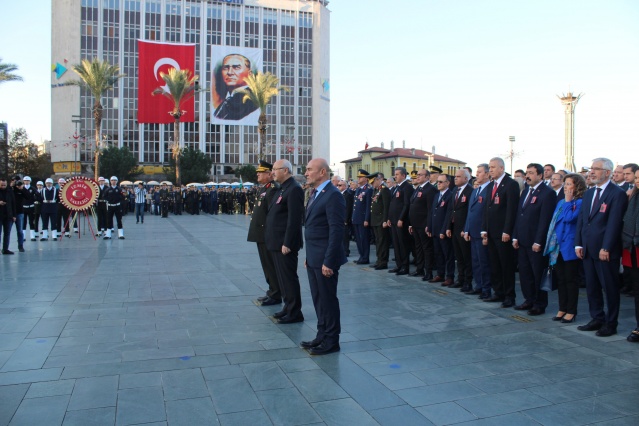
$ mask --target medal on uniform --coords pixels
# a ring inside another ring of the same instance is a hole
[[[481,197],[480,195],[478,198],[478,203],[482,203],[483,199],[482,195]]]
[[[281,202],[282,198],[282,196],[280,195],[276,202],[276,204],[279,204]]]
[[[466,202],[466,196],[462,196],[461,201],[462,203]]]
[[[500,205],[500,201],[499,196],[496,196],[494,200],[494,204],[498,205],[499,203]]]
[[[398,191],[396,194],[396,198],[399,198],[400,197],[400,193]]]
[[[534,204],[536,201],[537,197],[535,195],[531,200],[531,204]]]
[[[604,203],[603,202],[600,208],[600,211],[601,213],[605,213],[607,209],[607,205]]]
[[[419,192],[417,196],[419,198],[423,197],[422,196],[422,192]]]

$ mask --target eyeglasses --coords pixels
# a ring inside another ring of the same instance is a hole
[[[273,171],[282,170],[287,168],[285,167],[281,167],[277,168],[273,168]]]
[[[604,171],[608,170],[608,169],[597,167],[591,167],[590,170],[593,171]]]

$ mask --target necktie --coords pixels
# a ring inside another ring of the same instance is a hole
[[[315,197],[317,190],[314,188],[311,192],[306,208],[309,209],[315,200]]]
[[[459,197],[460,191],[461,193],[461,188],[458,188],[457,192],[456,193],[455,199],[455,203],[457,203]]]
[[[595,195],[593,203],[591,207],[590,217],[592,217],[596,210],[596,209],[598,206],[600,199],[601,188],[596,188],[596,195]]]
[[[532,194],[534,190],[535,189],[531,187],[524,202],[523,206],[524,210],[530,203],[532,198]]]
[[[491,196],[491,200],[494,200],[496,192],[497,192],[498,183],[495,180],[493,183],[493,187]]]

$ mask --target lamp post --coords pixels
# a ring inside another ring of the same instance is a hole
[[[510,170],[511,176],[513,173],[513,159],[515,154],[514,152],[514,148],[515,136],[509,136],[509,139],[511,147],[509,155],[510,159]]]

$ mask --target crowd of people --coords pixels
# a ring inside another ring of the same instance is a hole
[[[478,165],[474,177],[469,167],[458,170],[453,177],[434,166],[409,173],[403,168],[395,168],[393,178],[359,169],[354,185],[334,175],[333,184],[339,188],[346,202],[347,231],[344,237],[344,249],[348,255],[352,236],[356,242],[358,256],[354,263],[390,272],[399,275],[406,275],[476,296],[485,302],[500,303],[502,308],[513,308],[532,316],[545,315],[550,291],[557,289],[559,310],[551,319],[565,323],[576,322],[579,287],[586,287],[590,320],[577,328],[583,331],[595,331],[597,336],[616,335],[621,293],[634,297],[637,327],[626,339],[639,343],[639,272],[637,268],[639,237],[639,165],[631,163],[615,167],[609,159],[599,158],[579,173],[556,169],[553,165],[530,163],[525,170],[517,170],[512,178],[506,171],[502,158],[494,158],[488,163]],[[516,274],[518,270],[522,302],[516,302]],[[376,247],[377,259],[372,263],[369,257],[371,239]],[[393,247],[395,267],[390,264],[388,250]]]
[[[245,189],[148,188],[142,184],[130,189],[119,187],[117,177],[99,179],[100,193],[97,202],[97,235],[110,239],[117,223],[118,238],[123,239],[122,215],[134,210],[137,223],[144,223],[144,211],[162,215],[188,213],[252,214],[247,240],[256,243],[268,290],[257,302],[264,306],[285,304],[273,317],[280,325],[304,321],[297,270],[298,252],[306,244],[306,262],[314,305],[318,316],[317,337],[300,345],[317,355],[339,351],[339,305],[336,288],[340,266],[347,262],[353,238],[356,244],[356,264],[416,278],[478,297],[484,301],[538,316],[546,313],[549,295],[556,288],[559,308],[552,320],[567,324],[577,321],[579,287],[586,287],[589,321],[577,328],[604,337],[616,334],[622,293],[634,298],[637,326],[626,340],[639,343],[639,166],[633,162],[615,167],[610,159],[598,158],[579,173],[555,169],[554,165],[533,163],[511,176],[505,172],[504,160],[497,157],[477,166],[474,174],[470,166],[456,171],[455,176],[448,176],[435,166],[409,173],[402,167],[395,168],[392,178],[360,169],[356,181],[349,182],[334,175],[331,180],[326,160],[314,159],[307,165],[305,186],[298,184],[288,160],[278,160],[274,165],[261,161],[257,171],[259,185]],[[10,232],[15,223],[19,251],[23,251],[27,227],[31,241],[48,241],[50,228],[52,239],[71,236],[71,227],[76,231],[72,213],[59,200],[58,190],[50,179],[32,186],[30,177],[15,177],[9,182],[0,178],[0,214],[3,236],[3,254],[14,254],[9,249]],[[518,271],[522,299],[516,303],[516,275]],[[375,245],[376,260],[371,261],[371,244]]]

